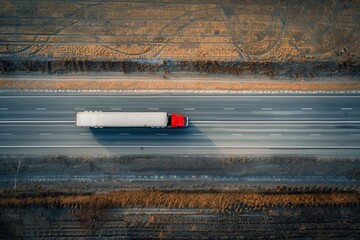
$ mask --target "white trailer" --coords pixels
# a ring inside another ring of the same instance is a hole
[[[76,117],[76,127],[91,127],[95,128],[110,127],[156,127],[163,128],[168,126],[168,114],[165,112],[77,112]]]

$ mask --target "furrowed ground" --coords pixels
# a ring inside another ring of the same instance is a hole
[[[286,193],[279,191],[275,193],[205,192],[165,192],[149,191],[147,192],[115,192],[107,194],[83,195],[45,195],[34,197],[28,196],[4,197],[0,199],[1,216],[0,221],[1,237],[43,238],[48,236],[55,237],[78,237],[85,238],[99,236],[125,239],[129,238],[166,239],[186,239],[207,238],[211,236],[215,238],[237,238],[241,237],[260,238],[287,238],[291,237],[300,238],[317,237],[346,238],[355,239],[359,237],[359,194],[355,192],[307,193]]]
[[[16,71],[57,73],[109,71],[127,73],[139,72],[152,73],[157,72],[168,74],[175,72],[188,72],[237,75],[246,74],[264,74],[272,77],[309,78],[328,76],[357,76],[359,72],[359,33],[358,14],[360,7],[359,1],[290,1],[276,2],[268,0],[258,1],[175,1],[90,1],[86,2],[70,1],[40,1],[4,0],[0,9],[0,69],[3,73]],[[267,89],[259,84],[251,88]],[[7,88],[8,84],[2,84],[2,88]],[[70,88],[77,88],[69,83]],[[354,84],[352,89],[359,89]],[[325,87],[318,85],[319,90]],[[168,89],[174,87],[169,84]]]
[[[1,33],[0,43],[1,59],[9,59],[20,58],[24,59],[95,60],[108,61],[130,59],[145,59],[150,60],[167,59],[189,61],[203,60],[238,61],[267,61],[274,62],[311,60],[312,61],[341,61],[353,59],[358,61],[360,52],[358,14],[360,10],[360,3],[356,1],[284,1],[276,2],[268,0],[256,1],[217,1],[213,0],[199,1],[117,1],[90,1],[86,2],[70,1],[38,1],[4,0],[0,12],[1,21],[0,25]]]
[[[123,238],[184,239],[213,238],[237,238],[241,237],[258,238],[312,237],[358,238],[360,232],[359,215],[359,181],[358,158],[347,159],[281,156],[275,157],[220,156],[214,157],[179,158],[174,156],[93,157],[67,156],[17,156],[1,155],[2,160],[0,207],[0,238],[41,238],[46,236],[87,238],[97,236]]]

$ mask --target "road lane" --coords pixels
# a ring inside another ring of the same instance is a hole
[[[0,111],[0,120],[15,120],[19,119],[28,120],[74,120],[76,109],[91,111],[151,111],[159,111],[176,112],[188,114],[192,120],[308,120],[360,120],[360,96],[332,95],[275,95],[209,96],[193,96],[189,95],[179,96],[146,96],[142,95],[138,96],[132,95],[83,95],[69,96],[65,94],[31,95],[20,94],[8,96],[0,96],[0,108],[7,110]]]
[[[262,153],[277,150],[288,152],[295,150],[299,153],[304,150],[313,149],[313,153],[327,152],[334,152],[331,148],[337,149],[336,153],[342,153],[346,149],[357,155],[360,144],[360,96],[332,95],[278,95],[204,96],[157,96],[113,95],[107,96],[87,94],[73,96],[66,94],[48,94],[30,95],[25,93],[0,96],[0,136],[0,148],[3,153],[35,152],[37,147],[63,147],[54,151],[47,149],[47,153],[57,153],[66,154],[71,152],[70,148],[79,148],[84,153],[126,153],[149,152],[148,148],[153,148],[150,153],[181,153],[185,151],[191,154],[202,153],[220,154],[225,153],[245,153],[246,149],[253,153]],[[76,111],[92,110],[101,111],[151,111],[158,111],[176,112],[188,114],[191,122],[189,128],[183,129],[116,128],[94,129],[76,128],[74,124]],[[24,146],[30,146],[35,149],[28,149]],[[184,149],[175,151],[175,147]],[[92,147],[99,150],[88,150]]]
[[[200,123],[192,124],[186,129],[116,128],[91,129],[83,128],[76,128],[72,123],[44,124],[0,124],[0,146],[95,146],[140,146],[144,147],[151,146],[197,146],[217,147],[236,146],[242,147],[251,146],[262,148],[276,147],[280,148],[292,147],[296,148],[303,147],[309,148],[320,147],[342,147],[350,148],[359,146],[360,134],[360,124],[347,123],[337,124],[313,124],[305,122],[292,124],[293,123],[231,123],[225,124],[217,122],[218,123]]]

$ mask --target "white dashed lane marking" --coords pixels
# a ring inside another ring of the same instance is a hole
[[[48,109],[46,108],[35,108],[35,110],[40,111],[44,111]]]
[[[11,133],[0,133],[1,136],[10,136],[14,134]]]

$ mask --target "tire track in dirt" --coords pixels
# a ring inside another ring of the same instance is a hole
[[[244,204],[239,210],[231,209],[220,212],[209,209],[187,209],[135,207],[131,208],[98,208],[94,206],[82,209],[79,205],[74,205],[68,208],[62,208],[56,205],[52,208],[41,208],[34,206],[26,208],[17,208],[11,207],[1,210],[0,226],[1,232],[0,237],[4,238],[11,235],[19,237],[36,238],[49,236],[56,237],[95,237],[93,236],[124,238],[138,238],[157,239],[160,235],[164,238],[181,239],[198,239],[210,236],[220,239],[237,238],[241,237],[248,238],[315,238],[356,238],[359,234],[360,229],[359,222],[358,207],[354,206],[338,207],[334,206],[316,207],[293,206],[288,208],[280,207],[253,208]],[[16,232],[17,228],[23,230]]]
[[[66,58],[70,55],[82,59],[131,59],[135,57],[147,58],[193,59],[217,60],[222,59],[241,59],[241,61],[258,61],[267,60],[276,61],[294,59],[333,59],[342,61],[348,59],[356,58],[359,45],[359,26],[356,22],[355,10],[360,6],[355,2],[335,2],[327,5],[320,3],[275,2],[265,1],[258,3],[249,2],[240,4],[232,1],[207,1],[203,3],[196,3],[152,1],[123,1],[119,2],[109,1],[92,1],[86,5],[79,1],[71,1],[50,5],[50,2],[37,1],[28,10],[23,1],[5,1],[5,5],[9,10],[0,16],[4,21],[1,48],[1,55],[5,57],[35,58],[40,57]],[[133,26],[128,32],[126,22]],[[43,10],[47,5],[49,12],[45,14]],[[69,4],[69,10],[63,7]],[[93,41],[87,40],[90,35]],[[13,5],[19,6],[17,11]],[[21,34],[28,30],[29,34]],[[318,8],[319,13],[313,11]],[[128,42],[131,38],[135,42]],[[65,33],[69,28],[69,34]]]

